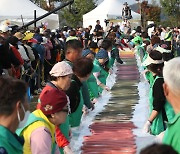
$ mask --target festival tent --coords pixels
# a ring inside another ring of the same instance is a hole
[[[106,19],[110,20],[117,19],[122,19],[122,10],[124,6],[121,2],[121,0],[105,0],[93,10],[89,12],[84,15],[83,16],[83,27],[89,27],[87,26],[92,25],[94,27],[96,24],[96,20],[100,20],[101,25],[104,29],[106,26],[106,25],[104,21]],[[132,11],[131,12],[133,19],[131,19],[131,22],[135,22],[140,23],[141,17],[139,14]]]
[[[18,26],[22,26],[24,21],[24,23],[27,23],[31,21],[34,20],[34,10],[36,10],[36,17],[38,17],[45,14],[47,12],[36,5],[29,0],[0,0],[0,22],[7,20],[11,21],[11,24],[17,24]],[[37,26],[40,25],[42,24],[40,23],[48,23],[48,28],[53,29],[58,28],[59,25],[58,16],[59,15],[53,14],[50,15],[37,22]],[[23,23],[22,21],[23,18]]]

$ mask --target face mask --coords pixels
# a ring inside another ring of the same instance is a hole
[[[27,121],[30,114],[30,111],[29,110],[25,111],[24,106],[21,104],[24,114],[24,118],[21,122],[19,111],[17,111],[17,114],[19,123],[18,128],[23,128],[25,125]]]

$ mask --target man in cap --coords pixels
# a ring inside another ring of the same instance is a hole
[[[1,25],[0,28],[0,36],[4,37],[6,40],[8,38],[10,34],[9,31],[13,30],[11,29],[13,28],[10,28],[6,25]]]

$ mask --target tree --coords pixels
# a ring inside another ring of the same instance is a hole
[[[73,27],[82,26],[82,16],[96,7],[96,3],[94,3],[98,0],[74,0],[74,2],[71,7],[67,7],[59,11],[59,13],[60,21],[64,21],[64,24]],[[64,3],[62,2],[67,2],[70,0],[31,0],[32,2],[36,4],[40,7],[48,11],[50,11],[54,9],[57,2]]]
[[[162,4],[163,11],[167,16],[170,24],[174,27],[175,26],[180,26],[180,22],[179,18],[180,14],[180,0],[160,0],[161,6]]]
[[[143,1],[141,4],[141,15],[142,19],[141,17],[142,25],[144,27],[146,27],[147,21],[154,21],[156,23],[160,21],[161,8],[157,6],[155,2],[152,3],[155,5],[149,4],[148,5],[148,1]]]
[[[73,27],[82,26],[83,15],[95,8],[96,6],[95,2],[92,0],[74,0],[76,1],[72,4],[71,9],[67,8],[67,7],[63,9],[62,10],[60,13],[60,20],[63,19],[67,20],[66,21],[66,25]],[[63,1],[67,1],[69,0],[65,0]]]

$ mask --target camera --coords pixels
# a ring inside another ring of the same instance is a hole
[[[110,21],[111,20],[105,19],[104,22],[106,23],[106,27]]]

